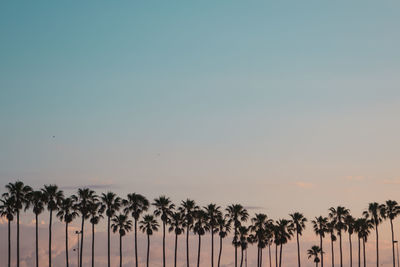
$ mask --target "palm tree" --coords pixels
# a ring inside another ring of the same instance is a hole
[[[391,231],[392,245],[393,267],[395,267],[395,258],[394,239],[393,221],[400,213],[400,207],[396,201],[391,200],[387,200],[385,204],[385,213],[384,217],[387,218],[389,218],[390,221]]]
[[[218,265],[216,266],[220,267],[221,258],[222,252],[222,248],[223,240],[231,230],[231,225],[230,221],[226,219],[226,217],[221,214],[222,215],[217,218],[217,228],[216,230],[218,231],[220,242],[219,246]]]
[[[345,226],[344,228],[348,233],[349,237],[349,241],[350,263],[350,267],[352,267],[353,260],[352,259],[352,239],[351,237],[354,231],[354,226],[355,220],[349,213],[344,219]]]
[[[335,235],[335,233],[336,225],[334,220],[331,220],[326,224],[327,228],[327,233],[329,233],[331,242],[331,255],[332,267],[334,267],[335,266],[334,261],[335,257],[334,256],[334,243],[337,239]]]
[[[205,232],[209,230],[207,223],[207,220],[205,211],[201,209],[198,209],[194,215],[194,225],[193,230],[194,228],[194,233],[198,235],[198,248],[197,267],[201,266],[200,265],[200,261],[201,243],[201,236],[205,234]]]
[[[223,214],[220,210],[221,207],[216,205],[217,204],[210,204],[205,207],[204,206],[206,217],[207,223],[210,229],[211,237],[211,267],[214,267],[214,234],[216,233],[217,223],[217,219]]]
[[[158,231],[159,224],[158,223],[153,215],[145,215],[141,221],[139,223],[139,229],[144,233],[146,233],[147,237],[147,260],[146,258],[147,265],[145,266],[149,267],[150,247],[150,237],[153,233],[154,231]]]
[[[345,226],[344,219],[349,213],[350,215],[349,210],[344,207],[340,206],[336,208],[332,207],[328,210],[330,211],[329,216],[335,223],[335,227],[337,231],[339,238],[339,245],[340,251],[339,249],[340,259],[340,266],[343,267],[342,247],[342,230],[345,230],[346,224]]]
[[[35,241],[36,267],[40,266],[39,265],[39,259],[38,246],[39,248],[38,239],[38,217],[44,210],[44,196],[42,192],[43,191],[31,191],[28,195],[27,197],[29,201],[26,206],[25,210],[32,206],[33,210],[33,212],[35,215]]]
[[[58,185],[44,185],[44,187],[42,190],[44,197],[44,201],[47,205],[47,208],[49,212],[49,253],[49,267],[53,266],[52,265],[52,217],[53,211],[54,211],[58,210],[59,206],[61,203],[64,197],[63,191],[58,189]]]
[[[365,244],[367,241],[368,236],[370,233],[370,229],[374,229],[374,225],[372,221],[368,219],[364,218],[360,218],[355,221],[355,230],[358,234],[359,242],[359,267],[361,262],[360,257],[360,239],[362,240],[363,250],[363,257],[364,267],[366,267],[366,261]]]
[[[182,214],[183,212],[184,220],[184,225],[182,226],[186,227],[186,257],[187,267],[189,267],[189,260],[190,262],[189,255],[189,238],[190,230],[192,229],[193,225],[193,219],[195,211],[198,209],[198,206],[196,205],[194,200],[187,199],[187,200],[181,202],[181,207],[180,205],[179,210]]]
[[[13,221],[15,212],[15,198],[8,193],[4,193],[2,196],[2,199],[0,199],[0,204],[1,202],[0,209],[0,217],[6,217],[8,222],[8,267],[11,267],[11,222]]]
[[[276,235],[275,239],[277,240],[277,244],[280,245],[279,267],[283,266],[282,265],[282,257],[283,245],[287,243],[291,238],[293,234],[293,230],[294,230],[291,226],[290,221],[285,219],[281,219],[276,222]]]
[[[316,262],[316,267],[318,267],[318,262],[319,264],[320,260],[318,256],[321,252],[321,254],[323,253],[321,248],[319,246],[315,245],[313,246],[307,251],[308,257],[309,259],[313,257],[314,259],[315,264]]]
[[[102,213],[100,213],[100,210],[101,204],[99,201],[97,196],[93,196],[93,197],[90,201],[89,207],[90,221],[90,222],[92,226],[92,259],[91,257],[92,263],[92,267],[94,267],[94,260],[95,242],[95,225],[99,223],[100,219],[103,218]]]
[[[68,226],[78,215],[78,214],[75,209],[75,204],[73,200],[73,198],[65,198],[61,201],[58,212],[56,216],[62,221],[65,222],[65,239],[66,259],[66,266],[68,267],[69,265],[68,243]]]
[[[381,204],[376,203],[378,202],[372,202],[374,203],[369,203],[368,209],[367,210],[363,212],[363,214],[367,219],[370,218],[374,224],[376,236],[376,261],[377,267],[379,267],[379,239],[378,226],[382,221],[385,215],[385,205]]]
[[[83,249],[84,229],[84,225],[85,219],[88,219],[90,214],[90,209],[92,201],[95,195],[95,191],[88,189],[90,188],[79,188],[77,194],[72,196],[75,203],[76,210],[80,211],[81,217],[81,240],[80,245],[81,243],[80,252],[80,267],[82,267],[83,263],[82,264],[83,254]]]
[[[120,215],[115,215],[112,219],[112,223],[111,227],[113,231],[113,233],[119,232],[119,236],[120,236],[119,240],[120,248],[120,267],[122,267],[122,237],[126,235],[126,233],[132,230],[132,221],[128,218],[127,214],[118,214]]]
[[[11,196],[14,200],[13,202],[15,206],[14,209],[16,213],[17,217],[17,267],[21,266],[20,265],[20,230],[19,226],[20,216],[20,211],[23,207],[28,201],[27,197],[29,193],[29,192],[33,191],[31,187],[26,185],[22,182],[21,181],[17,181],[14,183],[10,183],[5,186],[8,191],[10,198]]]
[[[320,237],[320,246],[319,246],[321,250],[321,267],[323,267],[323,252],[322,254],[323,248],[323,238],[325,237],[325,233],[329,230],[327,228],[328,218],[326,217],[318,216],[320,217],[315,217],[315,220],[312,221],[313,227],[313,229],[316,235]]]
[[[179,211],[177,212],[173,212],[170,219],[170,226],[168,230],[170,232],[174,231],[175,235],[175,241],[174,266],[176,267],[177,265],[177,254],[178,240],[178,236],[182,234],[184,231],[183,225],[184,219],[183,214]]]
[[[298,258],[298,267],[302,266],[301,265],[300,253],[300,249],[299,236],[301,236],[303,231],[305,228],[305,224],[307,221],[307,220],[304,216],[304,215],[298,212],[294,212],[296,213],[290,214],[291,219],[291,223],[290,227],[296,232],[297,250]]]
[[[244,252],[247,248],[248,244],[248,238],[249,228],[245,226],[240,226],[238,230],[239,236],[239,244],[241,248],[241,254],[240,267],[244,266],[243,265],[243,260]]]
[[[137,239],[137,224],[140,217],[143,212],[148,210],[149,206],[149,202],[145,196],[136,193],[132,193],[127,195],[127,199],[123,200],[123,204],[125,207],[124,212],[128,213],[130,212],[134,220],[134,231],[135,253],[135,266],[138,267],[138,260]]]
[[[265,247],[265,233],[266,235],[265,227],[267,219],[267,215],[265,214],[255,214],[255,217],[251,218],[251,223],[250,229],[253,234],[254,243],[257,243],[257,267],[260,267],[260,262],[262,258],[261,251],[263,250],[261,249]]]
[[[170,218],[175,207],[175,206],[168,197],[164,196],[160,196],[159,198],[155,199],[154,198],[154,203],[151,204],[155,206],[155,209],[154,214],[157,216],[161,216],[161,218],[163,225],[163,267],[167,266],[166,265],[165,256],[165,230],[166,226],[169,222]]]
[[[231,222],[233,223],[234,227],[234,235],[233,244],[235,247],[235,267],[237,267],[237,248],[239,244],[238,237],[238,229],[241,225],[241,223],[247,221],[249,215],[247,211],[242,205],[238,204],[233,204],[229,206],[228,206],[226,210],[227,211],[227,215]]]
[[[268,246],[268,250],[269,266],[272,267],[272,261],[271,250],[271,246],[273,243],[274,232],[275,226],[273,221],[272,220],[268,220],[265,225],[265,241]],[[261,250],[260,263],[260,267],[262,266],[262,252]]]
[[[122,203],[121,202],[121,198],[117,197],[116,193],[110,192],[106,192],[108,193],[102,193],[101,198],[100,196],[101,201],[101,205],[100,212],[102,213],[105,211],[107,218],[107,243],[108,267],[112,266],[111,265],[110,252],[110,235],[111,219],[120,208]]]

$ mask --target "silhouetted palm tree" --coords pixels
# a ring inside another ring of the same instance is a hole
[[[209,230],[207,223],[207,219],[205,211],[201,209],[200,209],[196,211],[194,215],[194,225],[193,230],[194,228],[194,233],[198,235],[198,248],[197,263],[197,267],[201,266],[200,265],[201,242],[201,235],[202,237],[205,233],[205,232]]]
[[[147,265],[145,266],[149,267],[150,249],[150,237],[153,233],[154,231],[158,231],[159,224],[158,223],[154,217],[153,215],[144,215],[143,219],[139,222],[139,227],[141,231],[147,235],[147,256],[146,261]]]
[[[217,218],[217,229],[219,236],[220,242],[219,246],[218,265],[216,266],[220,267],[221,258],[223,245],[223,240],[231,230],[231,225],[230,221],[226,219],[226,217],[221,214],[222,215]]]
[[[257,267],[260,267],[262,264],[262,249],[265,248],[266,244],[266,223],[268,219],[266,218],[268,218],[266,214],[256,214],[254,215],[256,216],[251,219],[252,225],[251,224],[250,229],[254,234],[254,242],[257,243]]]
[[[247,221],[249,215],[247,211],[242,205],[238,204],[232,204],[226,208],[227,214],[228,217],[233,224],[234,226],[234,233],[233,244],[235,248],[235,267],[237,267],[237,247],[239,246],[238,233],[238,229],[241,225],[241,223]]]
[[[8,191],[9,195],[14,199],[14,203],[15,205],[14,209],[16,213],[17,221],[17,267],[21,266],[20,265],[20,230],[19,226],[20,216],[20,211],[23,207],[29,201],[27,198],[28,194],[32,191],[32,187],[25,185],[22,181],[18,181],[14,183],[10,183],[5,186]]]
[[[155,209],[154,214],[157,216],[161,216],[161,218],[163,225],[163,242],[162,240],[163,246],[163,267],[167,266],[166,265],[165,254],[165,230],[166,226],[169,222],[170,217],[175,207],[175,206],[168,197],[164,196],[160,196],[159,198],[155,199],[154,198],[154,203],[151,204],[155,206]]]
[[[127,199],[123,200],[123,204],[125,207],[124,211],[127,213],[131,213],[131,214],[134,219],[134,233],[135,253],[135,266],[138,267],[138,263],[137,234],[137,224],[140,217],[143,212],[148,210],[149,206],[149,202],[146,197],[140,194],[135,193],[131,193],[127,195]]]
[[[35,245],[36,263],[36,267],[40,266],[39,265],[39,256],[38,249],[39,245],[38,240],[39,240],[38,233],[38,217],[44,210],[44,196],[42,192],[43,191],[31,191],[28,195],[27,197],[29,201],[28,202],[26,206],[25,210],[32,206],[33,212],[35,215]]]
[[[196,205],[194,200],[187,199],[187,200],[181,202],[181,207],[180,205],[179,210],[183,213],[184,219],[184,225],[183,225],[186,229],[186,257],[187,267],[189,267],[190,260],[189,255],[189,238],[190,230],[192,229],[193,225],[193,217],[195,212],[198,208],[198,206]]]
[[[171,232],[173,231],[175,235],[175,240],[174,259],[174,266],[176,267],[177,265],[177,256],[178,240],[178,236],[182,234],[184,230],[183,225],[184,220],[183,215],[180,211],[176,212],[173,212],[170,219],[170,223],[169,232]]]
[[[392,247],[392,251],[393,267],[395,267],[395,257],[394,240],[394,236],[393,221],[400,213],[400,207],[396,201],[391,200],[387,200],[385,204],[385,209],[384,216],[385,218],[389,218],[390,222],[391,229]]]
[[[335,258],[334,253],[334,243],[337,239],[335,235],[336,224],[334,220],[332,220],[328,222],[326,226],[327,226],[327,233],[329,233],[331,242],[331,255],[332,267],[336,266],[335,265],[334,262]]]
[[[100,198],[102,204],[100,210],[101,214],[105,211],[107,218],[107,251],[108,267],[112,266],[111,265],[110,252],[110,235],[111,219],[120,208],[122,203],[122,200],[115,193],[111,192],[106,192],[108,193],[102,193],[101,197]]]
[[[220,210],[221,207],[216,205],[217,204],[210,204],[205,207],[204,207],[207,223],[210,230],[211,236],[211,267],[214,267],[214,234],[216,233],[217,223],[217,219],[223,214]]]
[[[73,195],[72,197],[75,203],[76,210],[80,212],[81,216],[81,240],[80,245],[81,243],[80,252],[80,267],[82,267],[83,263],[83,251],[84,229],[84,225],[85,219],[88,219],[90,215],[90,208],[91,202],[94,196],[95,196],[95,192],[94,191],[89,189],[90,188],[79,188],[77,194],[78,195]]]
[[[364,267],[366,267],[366,259],[365,244],[367,241],[368,236],[370,233],[370,229],[374,229],[374,225],[371,220],[364,218],[360,218],[355,221],[355,231],[357,232],[359,240],[361,239],[362,240],[363,250],[363,259]],[[359,254],[359,267],[360,265],[360,256]],[[360,250],[360,241],[359,243],[359,252]]]
[[[265,225],[265,241],[268,246],[268,250],[269,266],[272,267],[272,261],[271,250],[271,246],[274,242],[274,232],[275,226],[273,221],[272,220],[268,220]],[[261,265],[262,260],[262,257],[260,257],[260,267],[262,264]]]
[[[95,194],[91,200],[90,199],[89,210],[90,218],[90,222],[92,226],[92,251],[91,257],[92,267],[94,267],[94,262],[95,256],[94,258],[95,246],[95,225],[99,223],[100,219],[103,218],[102,213],[100,213],[100,210],[101,204],[99,201],[97,196]]]
[[[296,213],[290,214],[291,219],[291,223],[290,227],[296,232],[297,250],[298,258],[298,266],[300,267],[301,265],[300,253],[300,249],[299,236],[301,236],[303,231],[305,228],[305,224],[307,221],[307,220],[304,216],[304,215],[298,212],[294,212]]]
[[[72,198],[71,197],[69,198],[64,198],[61,202],[59,206],[58,212],[56,216],[63,222],[65,223],[65,240],[66,260],[66,266],[68,267],[69,265],[68,241],[68,227],[71,222],[78,216],[78,214],[75,210],[75,204]]]
[[[8,193],[4,193],[2,196],[2,199],[0,199],[0,217],[6,217],[6,218],[8,222],[8,267],[11,267],[11,222],[13,221],[15,212],[15,198]]]
[[[378,202],[372,202],[374,203],[369,203],[368,209],[367,210],[363,212],[363,214],[367,219],[370,218],[374,224],[376,236],[376,261],[377,267],[379,267],[379,239],[378,226],[382,221],[385,215],[385,205],[381,204],[376,203]]]
[[[44,185],[44,187],[42,190],[44,196],[44,200],[47,205],[47,208],[49,212],[49,263],[49,267],[53,266],[52,265],[52,217],[53,211],[57,211],[64,197],[63,192],[62,190],[59,190],[57,185]]]
[[[312,221],[314,233],[320,237],[320,247],[322,252],[323,250],[323,239],[325,236],[325,232],[326,234],[328,230],[327,228],[328,218],[326,217],[318,216],[320,217],[315,217],[315,220]],[[323,267],[323,253],[321,253],[321,267]]]
[[[118,214],[120,215],[115,215],[112,219],[112,223],[111,227],[114,233],[118,231],[119,232],[120,256],[120,267],[122,267],[122,237],[126,235],[126,233],[132,230],[132,221],[128,218],[127,214]]]
[[[293,230],[294,230],[291,226],[290,221],[285,219],[281,219],[276,222],[276,234],[275,239],[277,240],[277,244],[280,245],[279,267],[283,266],[282,265],[282,259],[283,245],[287,243],[291,238],[293,234]]]
[[[344,230],[345,229],[348,233],[349,237],[349,243],[350,267],[352,267],[353,260],[352,257],[352,238],[351,238],[354,231],[354,226],[355,220],[350,214],[346,216],[344,220],[345,226]]]
[[[339,242],[340,266],[343,267],[343,262],[342,243],[342,230],[345,230],[346,224],[345,226],[344,219],[345,217],[350,214],[348,209],[345,208],[345,207],[339,206],[336,208],[332,207],[328,210],[330,211],[329,216],[335,223],[335,227],[337,231],[339,238]]]
[[[318,256],[321,252],[321,255],[323,252],[321,248],[319,246],[315,245],[313,246],[307,251],[308,256],[309,260],[311,258],[313,258],[314,263],[316,263],[316,267],[318,267],[318,262],[319,264],[320,260]]]
[[[248,238],[249,228],[245,226],[241,226],[238,228],[239,238],[239,244],[241,248],[241,254],[240,267],[244,266],[243,265],[243,260],[244,252],[247,248],[248,244]]]

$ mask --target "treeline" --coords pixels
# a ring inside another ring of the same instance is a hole
[[[307,220],[301,212],[291,213],[287,219],[271,220],[266,214],[257,213],[251,218],[246,208],[239,204],[232,204],[224,209],[213,203],[203,207],[197,206],[194,200],[187,199],[176,205],[167,196],[160,196],[151,202],[142,194],[130,193],[124,199],[111,192],[98,194],[89,188],[79,188],[75,195],[67,196],[55,185],[46,185],[37,191],[20,181],[5,185],[6,192],[1,195],[0,215],[8,220],[8,266],[11,267],[11,223],[16,220],[17,228],[17,251],[16,256],[17,267],[20,263],[20,212],[32,211],[35,217],[36,227],[36,266],[39,267],[38,218],[46,208],[49,212],[48,265],[52,267],[52,224],[54,217],[65,223],[65,265],[69,267],[68,226],[75,220],[80,219],[81,229],[77,234],[81,237],[78,265],[82,267],[84,231],[85,222],[91,224],[91,266],[95,267],[95,226],[103,219],[107,220],[107,228],[108,266],[110,267],[110,231],[119,235],[120,266],[122,267],[122,241],[127,232],[134,231],[134,245],[135,266],[139,267],[137,246],[137,236],[139,231],[147,235],[147,249],[146,266],[149,267],[151,244],[151,237],[155,231],[162,231],[163,267],[166,266],[165,244],[167,231],[172,233],[175,241],[174,260],[174,267],[177,267],[178,240],[179,236],[186,235],[186,265],[189,267],[190,257],[189,243],[190,233],[194,234],[198,239],[197,260],[197,267],[200,266],[202,236],[208,233],[211,237],[211,265],[220,267],[223,248],[223,240],[231,233],[235,253],[234,258],[235,266],[243,266],[245,253],[249,245],[257,246],[257,267],[262,267],[264,249],[268,252],[267,266],[272,267],[272,261],[274,257],[275,267],[282,267],[283,246],[294,238],[297,245],[297,263],[301,267],[300,238],[306,226]],[[319,262],[324,267],[324,257],[323,238],[330,238],[331,267],[335,266],[334,242],[339,240],[339,254],[340,266],[343,267],[342,235],[347,233],[349,245],[349,267],[353,265],[353,250],[352,240],[355,235],[358,250],[357,255],[359,267],[366,266],[366,256],[365,245],[371,232],[375,231],[376,241],[376,263],[379,267],[379,226],[382,221],[388,219],[391,227],[392,239],[393,267],[395,267],[395,258],[393,221],[400,212],[400,208],[396,201],[388,200],[384,204],[370,203],[361,218],[355,218],[350,214],[350,210],[341,206],[330,208],[328,216],[319,216],[311,220],[312,227],[319,240],[319,245],[315,245],[308,249],[306,256],[318,266]],[[214,254],[216,237],[218,245],[218,255]],[[148,213],[150,206],[154,207],[154,213]],[[275,255],[271,255],[271,248],[275,250]]]

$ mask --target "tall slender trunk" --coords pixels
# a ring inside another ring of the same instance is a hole
[[[165,256],[165,231],[166,223],[167,222],[163,221],[163,242],[162,240],[163,244],[163,267],[167,266],[166,265]]]
[[[49,255],[48,253],[49,267],[53,266],[52,265],[52,259],[51,255],[52,249],[52,210],[50,210],[49,228],[49,246],[48,251]]]
[[[68,249],[68,222],[66,222],[65,233],[66,239],[65,237],[66,253],[66,267],[69,267],[69,260],[68,256],[69,258]]]
[[[17,209],[17,267],[19,267],[20,263],[20,252],[19,254],[20,248],[20,243],[19,245],[20,240],[20,236],[19,219],[19,209]]]
[[[177,254],[178,238],[178,234],[175,234],[175,243],[174,258],[174,267],[178,266],[177,265]]]
[[[220,246],[218,260],[218,267],[220,267],[220,264],[222,252],[222,238],[220,235]]]
[[[331,255],[332,267],[334,267],[334,251],[333,240],[331,237]]]
[[[260,267],[260,248],[258,245],[257,250],[257,267]]]
[[[237,243],[236,245],[237,241],[237,233],[238,235],[237,231],[236,222],[235,221],[234,232],[235,237],[234,235],[235,242],[234,247],[235,245],[235,267],[237,267]]]
[[[350,267],[352,267],[353,260],[352,255],[352,242],[351,235],[349,232],[349,242],[350,256]]]
[[[269,253],[269,263],[270,267],[272,267],[272,263],[271,250],[271,246],[269,243],[268,247]]]
[[[122,267],[122,236],[120,233],[120,241],[119,239],[120,247],[120,267]]]
[[[278,267],[278,246],[279,245],[275,244],[275,263],[276,267]]]
[[[296,233],[297,245],[298,263],[298,267],[301,267],[300,252],[299,236],[299,234],[297,230]]]
[[[200,260],[201,244],[201,236],[199,233],[198,238],[198,254],[197,263],[197,267],[201,266],[200,265]]]
[[[361,267],[361,248],[360,239],[358,236],[358,267]]]
[[[283,266],[282,265],[282,256],[283,244],[280,245],[280,250],[279,263],[279,267]]]
[[[187,267],[189,267],[189,233],[190,229],[189,222],[187,226],[186,237],[186,255]]]
[[[211,266],[214,267],[214,229],[212,225],[211,228]]]
[[[108,258],[108,267],[111,267],[110,261],[111,263],[110,256],[110,218],[111,220],[110,216],[108,216],[107,229],[107,246],[108,256],[107,254]]]
[[[377,267],[379,267],[379,237],[378,230],[378,226],[376,223],[375,227],[376,233],[376,261]]]
[[[135,236],[134,235],[135,242],[135,266],[138,267],[138,256],[137,241],[137,220],[135,217],[134,222],[134,226],[135,234],[134,232]]]
[[[393,263],[393,267],[395,267],[395,254],[394,241],[394,237],[393,222],[391,218],[390,220],[391,230],[392,246]]]
[[[241,248],[241,256],[240,267],[244,266],[243,265],[243,258],[244,250],[245,249]]]
[[[85,217],[86,216],[82,215],[81,233],[81,240],[80,244],[81,242],[80,251],[80,267],[82,267],[83,263],[82,265],[83,253],[83,247],[84,231],[84,223]]]
[[[340,230],[339,233],[339,242],[340,252],[339,250],[340,254],[340,266],[343,267],[343,262],[342,253],[343,255],[342,250],[342,235]]]
[[[11,222],[8,218],[8,267],[11,267]]]
[[[262,266],[262,260],[263,254],[262,256],[263,252],[261,247],[260,249],[260,267]]]
[[[95,248],[94,250],[95,244],[95,225],[96,224],[92,223],[92,256],[91,254],[92,258],[92,267],[94,267],[94,252]]]
[[[363,238],[363,263],[364,267],[366,267],[366,257],[365,242],[365,238]]]
[[[323,267],[323,261],[324,263],[323,258],[323,252],[324,254],[323,249],[323,238],[321,234],[320,237],[320,242],[321,254],[320,252],[321,258],[321,267]]]
[[[35,214],[35,241],[36,249],[35,247],[36,257],[36,267],[39,267],[38,245],[38,214]]]
[[[150,235],[147,235],[147,253],[146,264],[147,262],[146,266],[149,267],[149,259],[150,253],[149,255],[150,251]]]

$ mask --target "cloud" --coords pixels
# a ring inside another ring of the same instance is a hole
[[[384,185],[385,184],[395,184],[399,185],[400,183],[400,178],[395,178],[393,179],[385,179],[382,181]]]
[[[361,181],[365,180],[365,177],[363,176],[346,176],[346,178],[345,176],[346,180],[353,181]]]
[[[301,188],[306,189],[314,188],[315,186],[315,184],[308,182],[298,181],[294,183],[297,187]]]

